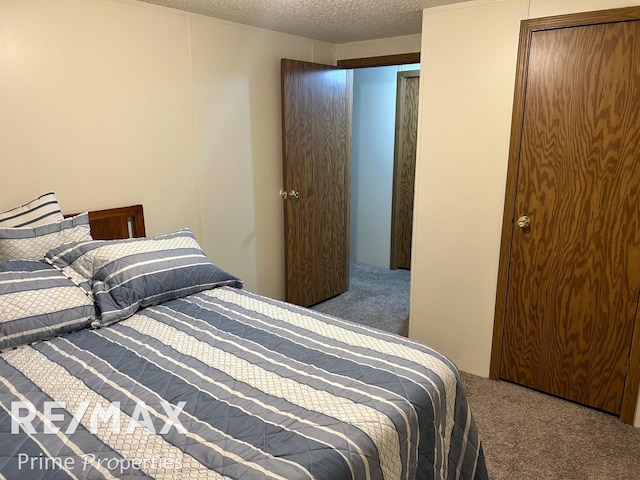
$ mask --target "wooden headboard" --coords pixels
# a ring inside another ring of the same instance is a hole
[[[89,220],[91,228],[91,234],[94,239],[99,240],[121,239],[143,237],[146,235],[145,229],[144,214],[142,205],[129,206],[88,212]]]

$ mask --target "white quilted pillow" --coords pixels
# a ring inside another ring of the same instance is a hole
[[[74,217],[65,219],[60,222],[29,228],[0,228],[0,261],[21,260],[43,260],[46,252],[51,249],[66,243],[86,241],[92,240],[87,212]]]

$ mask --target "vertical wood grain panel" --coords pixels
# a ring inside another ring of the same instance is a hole
[[[285,199],[285,256],[286,300],[300,305],[309,306],[348,290],[350,165],[351,133],[351,106],[352,76],[350,72],[330,66],[282,59],[283,158],[284,187],[286,191],[296,190],[300,197]]]
[[[419,71],[398,72],[398,85],[396,117],[396,129],[393,182],[391,233],[391,245],[390,268],[395,269],[400,268],[409,269],[411,264],[411,243],[412,235],[417,136],[419,76]]]
[[[527,230],[514,229],[509,263],[500,377],[610,412],[620,413],[640,285],[640,221],[638,207],[640,200],[640,115],[640,22],[630,21],[531,32],[527,79],[514,216],[528,215],[532,226]]]

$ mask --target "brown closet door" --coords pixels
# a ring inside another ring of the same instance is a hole
[[[514,203],[504,316],[500,377],[514,382],[613,413],[620,414],[640,287],[640,20],[595,24],[570,28],[553,28],[530,32],[528,58],[522,65],[526,73]]]

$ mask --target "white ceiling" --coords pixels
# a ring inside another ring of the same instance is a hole
[[[231,21],[336,44],[421,33],[422,8],[458,3],[466,0],[140,0],[145,2]]]

